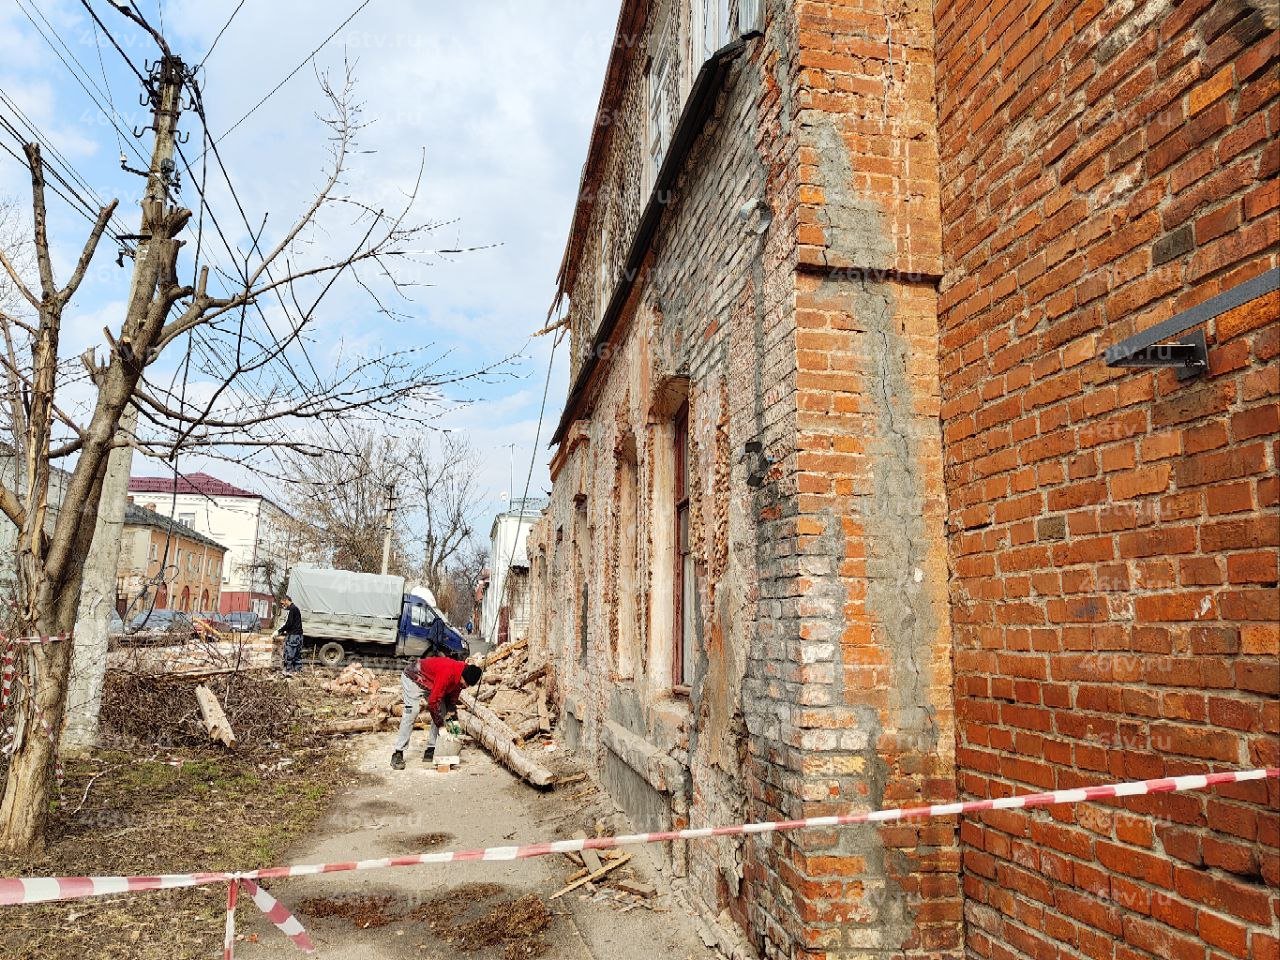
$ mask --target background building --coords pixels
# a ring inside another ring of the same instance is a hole
[[[490,646],[526,636],[529,618],[529,560],[525,546],[530,528],[541,514],[546,501],[533,499],[515,499],[510,510],[496,516],[491,526],[490,565],[481,605],[479,630],[484,643]]]
[[[1280,763],[1276,454],[1280,296],[1276,5],[1249,0],[937,4],[624,0],[559,280],[572,346],[570,393],[554,435],[552,503],[528,539],[534,589],[530,647],[553,663],[565,734],[643,829],[793,818]],[[1076,811],[1018,811],[869,829],[721,839],[668,847],[669,865],[709,915],[729,921],[768,960],[867,957],[1129,958],[1275,955],[1280,867],[1274,788],[1259,784],[1214,794],[1163,796]],[[1207,368],[1196,374],[1115,366],[1107,351],[1143,335],[1155,343],[1195,331],[1207,341]]]
[[[181,522],[131,502],[126,505],[118,570],[118,613],[131,617],[150,608],[186,611],[218,611],[226,548]]]
[[[172,477],[132,477],[128,485],[135,503],[166,515],[172,512],[177,521],[226,547],[226,557],[223,566],[219,612],[252,611],[267,619],[273,615],[276,591],[286,580],[289,551],[288,515],[267,498],[204,473],[179,476],[176,483]]]

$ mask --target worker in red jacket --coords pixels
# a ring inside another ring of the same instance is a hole
[[[425,763],[433,760],[439,729],[445,725],[447,716],[455,714],[459,697],[463,689],[477,684],[482,676],[482,668],[475,664],[468,664],[443,656],[429,656],[420,659],[402,673],[402,687],[404,710],[391,761],[392,769],[403,770],[405,765],[403,753],[410,741],[414,723],[421,709],[421,701],[425,696],[431,721],[427,747],[423,756]]]

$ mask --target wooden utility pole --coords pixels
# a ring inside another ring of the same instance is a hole
[[[66,715],[61,741],[63,750],[71,754],[83,753],[97,744],[99,714],[108,655],[109,620],[115,603],[115,587],[133,451],[128,445],[115,447],[109,455],[92,545],[86,560],[75,634]],[[186,69],[181,59],[166,53],[153,71],[149,87],[154,137],[128,303],[132,310],[141,267],[146,263],[154,223],[165,211],[175,170],[174,156]],[[117,437],[132,437],[138,422],[138,410],[131,403],[120,418]]]
[[[384,524],[385,528],[381,566],[381,572],[384,576],[388,573],[392,542],[395,510],[395,489],[394,484],[387,484],[388,501]]]

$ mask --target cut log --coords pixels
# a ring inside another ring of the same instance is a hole
[[[384,718],[380,717],[370,717],[336,722],[319,729],[317,733],[321,736],[330,736],[362,732],[369,732],[378,730],[383,726]]]
[[[527,638],[523,638],[513,643],[509,643],[487,655],[484,661],[484,668],[487,669],[491,666],[505,659],[514,653],[524,649],[527,645]]]
[[[540,729],[540,720],[536,717],[522,719],[512,727],[513,731],[518,739],[525,740],[537,734]]]
[[[549,896],[547,900],[554,900],[589,882],[593,882],[613,870],[627,862],[632,858],[632,854],[628,853],[622,857],[613,861],[588,875],[572,882]]]
[[[211,739],[216,740],[231,748],[236,747],[236,738],[226,714],[214,694],[207,686],[197,685],[195,692],[202,718]]]
[[[515,732],[495,714],[482,704],[478,703],[472,694],[464,692],[461,697],[459,720],[464,729],[479,742],[498,761],[532,785],[541,788],[549,788],[552,784],[553,774],[522,752],[515,744]]]

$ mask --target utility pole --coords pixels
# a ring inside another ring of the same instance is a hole
[[[384,576],[388,573],[391,550],[395,508],[395,488],[394,483],[388,483],[386,488],[388,499],[384,522],[384,537],[381,567],[381,572]]]
[[[108,628],[116,597],[115,587],[133,451],[131,446],[115,447],[109,455],[92,545],[85,564],[79,611],[75,630],[66,717],[61,742],[64,751],[73,755],[85,752],[97,743],[100,706],[108,656]],[[175,169],[174,156],[186,69],[181,59],[166,53],[155,67],[148,86],[153,113],[154,139],[128,302],[132,304],[137,289],[140,267],[146,262],[154,220],[164,214]],[[131,436],[137,428],[138,411],[131,403],[120,418],[117,436]]]

